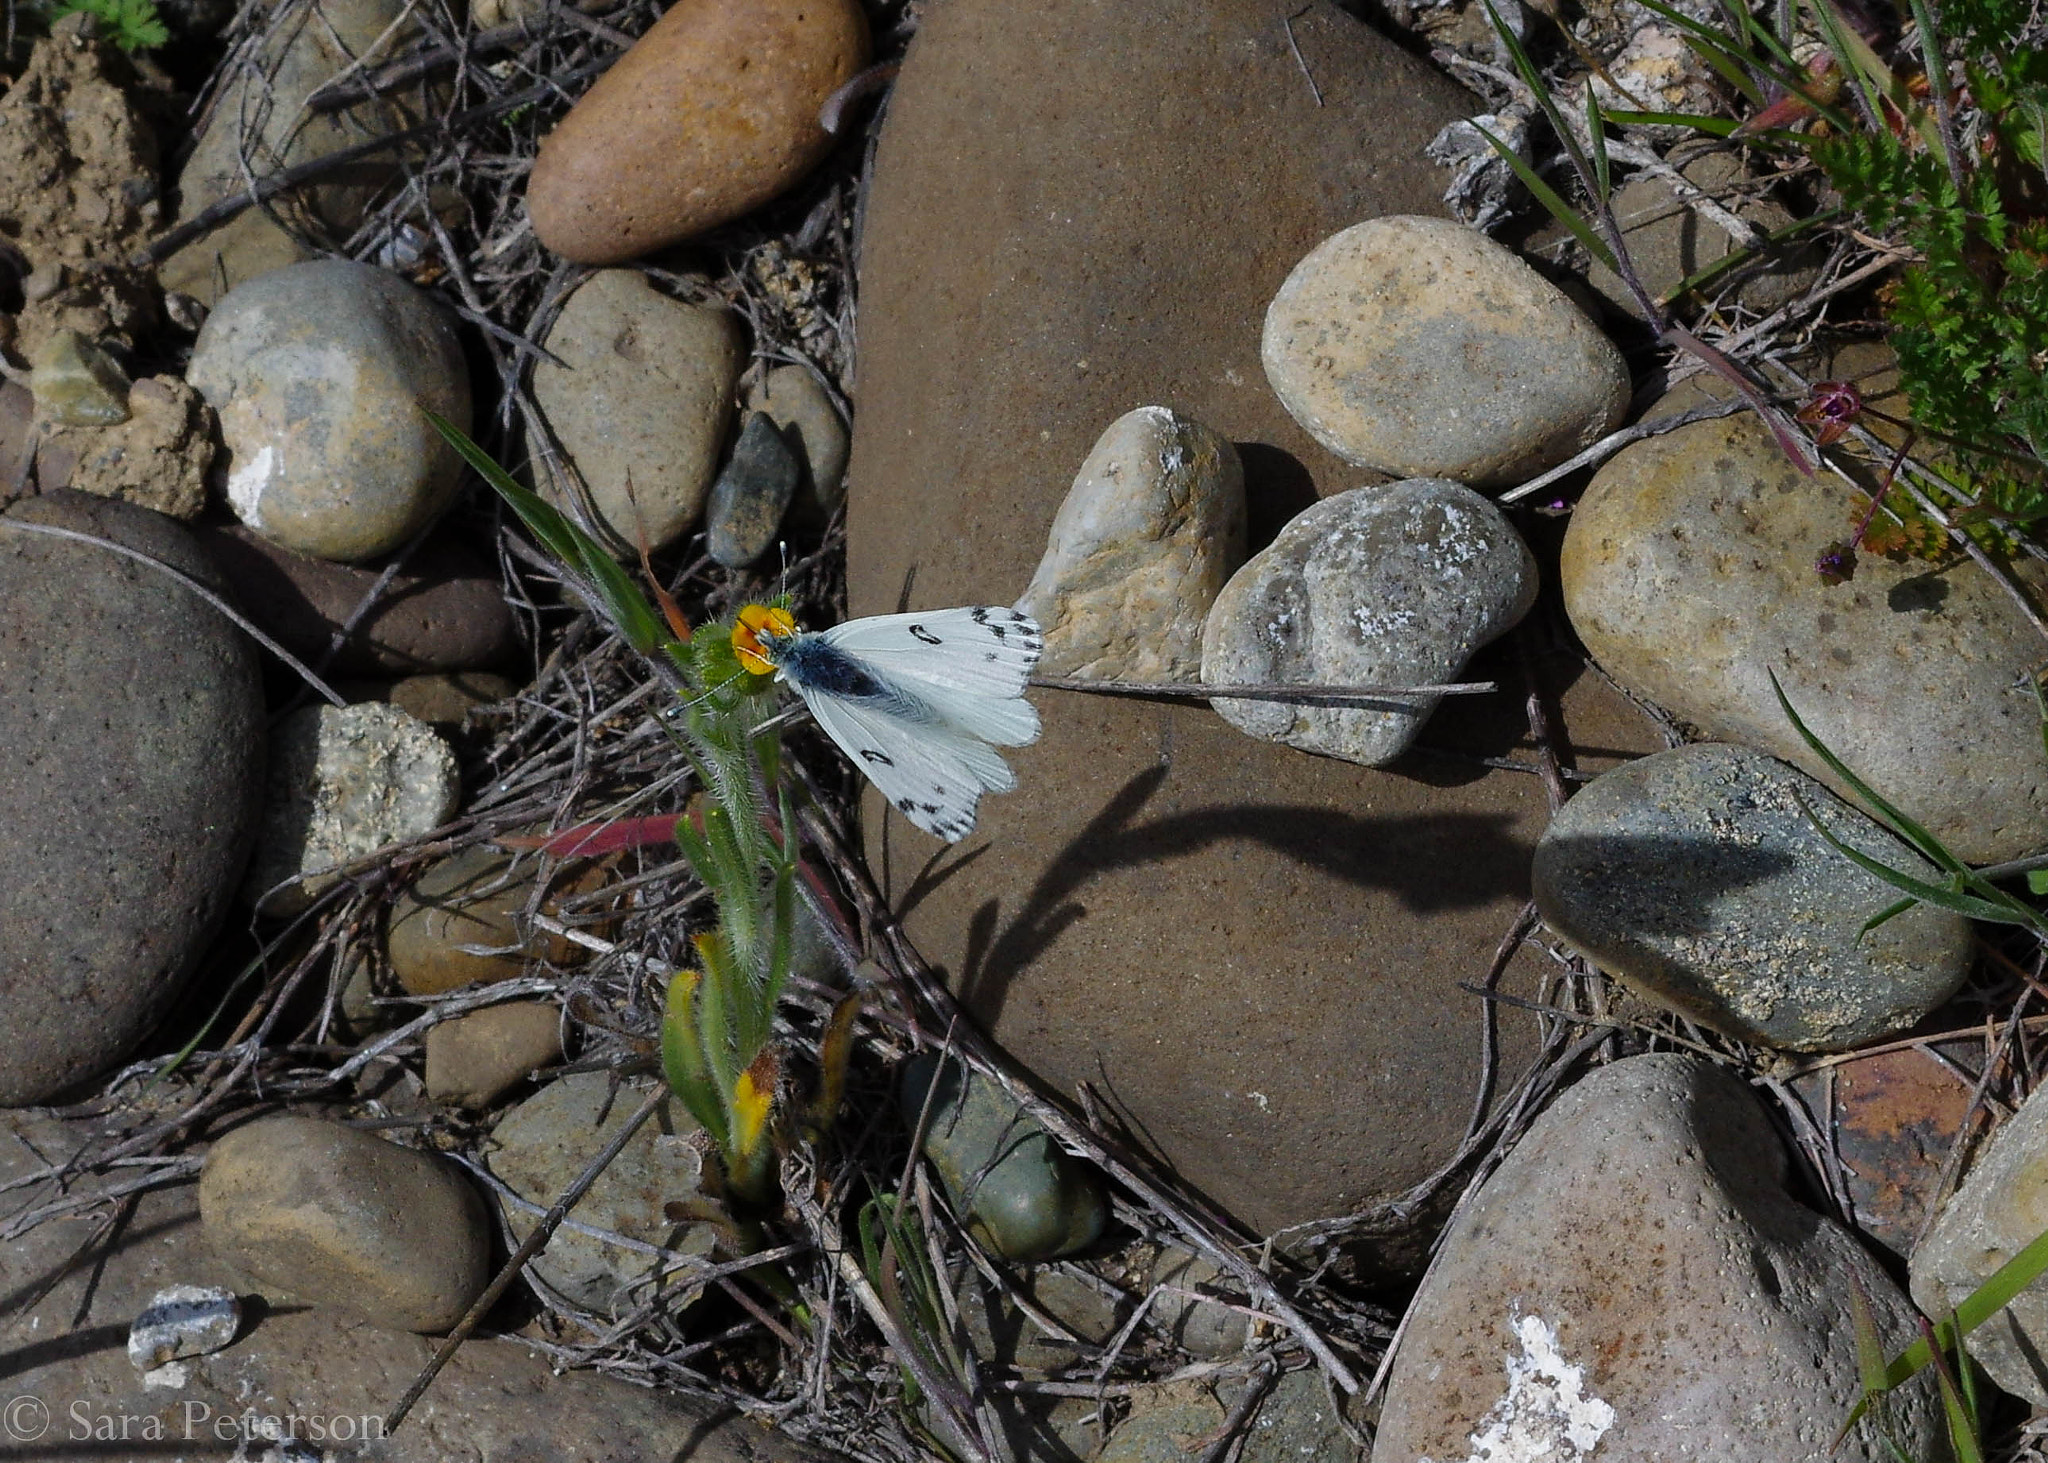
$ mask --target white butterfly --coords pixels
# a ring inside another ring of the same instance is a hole
[[[1039,716],[1022,694],[1044,644],[1036,621],[1007,607],[965,607],[856,619],[820,632],[801,631],[786,611],[750,604],[741,611],[732,639],[742,665],[760,675],[770,671],[797,691],[820,727],[910,822],[952,844],[972,831],[981,792],[1013,790],[1015,776],[991,744],[1020,747],[1037,740]]]

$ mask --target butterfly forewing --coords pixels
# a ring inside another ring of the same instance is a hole
[[[905,719],[850,700],[806,694],[805,700],[818,724],[890,802],[917,827],[955,843],[972,831],[982,791],[1007,791],[1015,786],[1014,775],[990,745],[940,725],[907,723]]]

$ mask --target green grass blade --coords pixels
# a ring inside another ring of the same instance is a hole
[[[1612,196],[1611,167],[1605,134],[1605,120],[1594,89],[1589,82],[1585,92],[1588,132],[1593,154],[1594,172],[1597,185],[1597,197],[1604,202]]]
[[[1474,123],[1475,127],[1517,175],[1537,201],[1586,248],[1589,254],[1612,272],[1620,273],[1612,252],[1568,203],[1506,144],[1485,128]]]
[[[2029,925],[2031,921],[2000,904],[1917,879],[1847,845],[1824,825],[1803,797],[1795,792],[1795,798],[1816,832],[1838,852],[1875,877],[1910,895],[1915,900],[1935,905],[1977,919],[2000,923]]]
[[[1916,896],[1900,900],[1866,921],[1859,931],[1859,939],[1893,919],[1915,907],[1922,901]]]
[[[2043,1233],[2012,1257],[1956,1307],[1952,1318],[1959,1338],[1967,1335],[2007,1306],[2019,1293],[2048,1270],[2048,1232]],[[1887,1383],[1892,1389],[1900,1386],[1932,1362],[1930,1342],[1923,1336],[1887,1366]]]
[[[1623,109],[1609,109],[1603,113],[1609,121],[1623,125],[1648,125],[1685,127],[1707,135],[1725,139],[1741,124],[1731,119],[1691,113],[1643,111]]]

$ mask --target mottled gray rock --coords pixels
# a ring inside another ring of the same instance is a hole
[[[1196,1383],[1183,1383],[1140,1394],[1133,1402],[1130,1413],[1118,1424],[1096,1456],[1096,1463],[1181,1463],[1200,1454],[1202,1441],[1216,1434],[1226,1418],[1224,1408],[1207,1389]]]
[[[1283,1374],[1258,1406],[1238,1457],[1238,1463],[1359,1463],[1365,1451],[1347,1430],[1338,1410],[1337,1395],[1318,1366]],[[1219,1400],[1234,1406],[1243,1392],[1243,1383],[1220,1386]]]
[[[433,536],[409,557],[371,609],[346,638],[331,667],[332,674],[396,674],[502,666],[521,654],[520,634],[500,586],[496,569],[445,531]],[[349,621],[381,577],[379,569],[335,563],[293,552],[242,526],[202,529],[199,535],[232,583],[241,608],[262,629],[304,661],[321,661],[336,631]]]
[[[711,488],[706,515],[706,546],[713,560],[729,568],[746,568],[773,548],[785,513],[796,493],[803,468],[782,429],[763,412],[748,412],[732,454]]]
[[[694,524],[702,512],[726,441],[735,384],[745,360],[740,333],[731,313],[718,307],[690,305],[655,291],[638,271],[613,269],[594,273],[569,297],[545,342],[555,360],[535,364],[533,394],[550,428],[607,526],[629,547],[644,537],[650,550],[672,543]],[[574,497],[559,480],[550,480],[545,489],[558,503]]]
[[[325,703],[295,711],[274,729],[263,825],[244,885],[244,897],[272,916],[302,911],[331,881],[318,875],[386,845],[426,833],[447,821],[459,803],[460,779],[453,751],[432,729],[394,707],[374,702],[336,708]]]
[[[1250,1321],[1244,1312],[1216,1302],[1191,1299],[1187,1294],[1161,1293],[1153,1299],[1147,1316],[1178,1344],[1197,1356],[1214,1359],[1235,1355],[1243,1350],[1249,1334]],[[1207,1293],[1224,1276],[1220,1266],[1208,1258],[1172,1244],[1163,1247],[1151,1266],[1147,1278],[1151,1286],[1169,1286],[1180,1292]],[[1223,1284],[1224,1292],[1235,1295],[1241,1288],[1232,1280]]]
[[[1997,1129],[1910,1258],[1910,1286],[1914,1300],[1929,1317],[1944,1318],[2009,1259],[2048,1230],[2048,1087],[2039,1089]],[[2039,1407],[2048,1405],[2048,1281],[2037,1279],[2006,1308],[1969,1334],[1966,1347],[1999,1386]]]
[[[21,854],[0,864],[0,998],[13,1026],[0,1073],[0,1104],[35,1103],[100,1072],[127,1053],[158,1019],[194,969],[231,900],[255,833],[263,784],[262,693],[255,649],[231,622],[177,581],[147,566],[90,545],[0,528],[0,826]],[[61,492],[14,504],[4,520],[44,524],[116,541],[220,590],[221,580],[192,539],[172,520],[130,505]]]
[[[758,382],[750,381],[743,400],[747,409],[765,413],[779,426],[794,433],[802,448],[806,471],[795,505],[801,513],[821,521],[837,509],[845,497],[845,474],[850,448],[850,434],[837,406],[809,369],[799,365],[785,365],[767,372]]]
[[[439,1340],[357,1322],[322,1306],[255,1307],[242,1333],[227,1349],[183,1362],[183,1381],[142,1380],[123,1345],[130,1324],[156,1294],[171,1285],[245,1286],[204,1243],[194,1184],[159,1187],[137,1194],[132,1219],[109,1235],[98,1233],[116,1185],[132,1181],[134,1169],[43,1177],[50,1157],[68,1157],[88,1141],[109,1142],[104,1126],[0,1112],[0,1181],[30,1206],[106,1194],[101,1202],[67,1210],[0,1247],[0,1294],[42,1297],[16,1319],[25,1336],[64,1339],[16,1347],[9,1396],[34,1398],[47,1409],[48,1427],[39,1438],[18,1430],[7,1442],[9,1463],[67,1463],[89,1450],[105,1457],[228,1456],[240,1446],[251,1460],[270,1455],[287,1416],[296,1416],[302,1445],[317,1418],[334,1457],[351,1457],[431,1359]],[[556,1372],[551,1359],[519,1341],[471,1338],[455,1352],[402,1428],[365,1451],[379,1463],[477,1463],[477,1459],[593,1463],[686,1458],[691,1463],[824,1463],[825,1455],[710,1401],[612,1379],[590,1370]],[[88,1430],[110,1428],[101,1444],[70,1436],[74,1401],[84,1407]],[[90,1266],[69,1263],[88,1241],[96,1241]],[[166,1428],[156,1441],[141,1434],[152,1419]],[[117,1432],[124,1417],[131,1427],[124,1445]],[[17,1420],[38,1415],[33,1406],[17,1410]]]
[[[1546,922],[1601,966],[1661,1003],[1738,1039],[1802,1051],[1838,1051],[1908,1028],[1954,993],[1971,968],[1974,941],[1968,919],[1923,903],[1864,935],[1863,923],[1894,903],[1900,893],[1831,847],[1806,815],[1809,808],[1836,838],[1872,858],[1933,883],[1940,872],[1815,780],[1763,754],[1725,744],[1696,744],[1641,759],[1600,775],[1563,806],[1536,847],[1532,894]]]
[[[508,1002],[467,1013],[433,1027],[425,1041],[425,1087],[428,1097],[474,1108],[486,1108],[536,1069],[558,1064],[562,1056],[561,1013],[546,1002]]]
[[[687,1292],[693,1289],[688,1270],[655,1283],[651,1277],[675,1264],[678,1256],[703,1257],[712,1253],[716,1235],[707,1223],[676,1224],[665,1218],[664,1206],[705,1200],[698,1126],[678,1102],[669,1099],[629,1141],[531,1263],[531,1273],[576,1305],[601,1314],[622,1313],[651,1296],[650,1284]],[[565,1074],[513,1109],[495,1127],[487,1160],[493,1173],[533,1208],[505,1202],[505,1214],[515,1239],[521,1241],[642,1104],[650,1088],[630,1081],[614,1089],[606,1072]],[[625,1246],[578,1228],[587,1226],[625,1238]]]
[[[1623,685],[1719,740],[1750,746],[1791,762],[1843,793],[1847,791],[1794,732],[1771,688],[1772,673],[1807,726],[1868,784],[1970,862],[1991,862],[2048,848],[2048,773],[2037,707],[2023,680],[2040,660],[2040,636],[1998,583],[1967,560],[1939,570],[1865,554],[1853,581],[1827,586],[1813,567],[1819,552],[1851,531],[1845,495],[1801,474],[1783,457],[1762,425],[1746,414],[1689,425],[1625,448],[1596,474],[1572,515],[1559,564],[1566,609],[1591,654]],[[2010,571],[2038,596],[2048,589],[2048,570],[2022,557]]]
[[[1586,83],[1603,109],[1696,114],[1708,111],[1715,105],[1714,73],[1680,30],[1669,24],[1653,23],[1641,25],[1605,66],[1605,76],[1590,76]],[[1690,128],[1649,124],[1648,135],[1663,138],[1687,138],[1695,135]]]
[[[1264,325],[1262,356],[1273,389],[1291,414],[1327,448],[1349,461],[1398,475],[1447,477],[1480,486],[1511,484],[1562,461],[1618,425],[1630,397],[1630,376],[1619,352],[1570,300],[1509,250],[1460,224],[1426,217],[1388,217],[1351,226],[1318,245],[1297,265],[1271,301]]]
[[[179,222],[188,221],[214,202],[247,189],[245,165],[261,177],[415,125],[430,111],[419,88],[388,87],[375,98],[338,111],[311,113],[303,105],[312,92],[343,74],[387,61],[421,34],[401,0],[285,0],[267,15],[262,46],[231,73],[207,113],[193,151],[178,176]],[[300,231],[339,243],[360,224],[371,201],[398,170],[402,156],[395,148],[334,168],[304,187],[237,214],[179,250],[157,271],[164,286],[210,303],[248,280],[312,258],[302,243],[273,220],[279,216]]]
[[[298,264],[260,277],[224,295],[200,331],[187,375],[218,413],[227,454],[228,501],[241,521],[288,548],[325,559],[356,562],[397,548],[419,533],[450,504],[460,482],[461,460],[418,409],[427,406],[467,432],[472,404],[466,363],[450,318],[433,296],[375,266],[337,259]]]
[[[217,1141],[207,1155],[199,1186],[201,1215],[209,1245],[227,1264],[262,1284],[273,1300],[292,1298],[346,1309],[376,1324],[419,1333],[451,1328],[490,1281],[490,1235],[484,1205],[468,1181],[443,1159],[319,1117],[280,1114],[236,1129]]]
[[[1740,1081],[1697,1057],[1657,1052],[1598,1069],[1557,1098],[1454,1221],[1411,1309],[1390,1375],[1373,1456],[1377,1463],[1461,1460],[1650,1463],[1688,1457],[1726,1463],[1876,1463],[1889,1457],[1866,1418],[1836,1450],[1830,1447],[1859,1391],[1851,1297],[1861,1289],[1890,1356],[1918,1334],[1907,1298],[1850,1233],[1786,1194],[1787,1160],[1775,1131]],[[1897,1396],[1891,1420],[1909,1457],[1933,1457],[1942,1426],[1927,1375]]]
[[[1201,679],[1212,684],[1413,685],[1449,682],[1477,649],[1511,628],[1532,607],[1539,587],[1535,559],[1496,506],[1454,481],[1420,478],[1335,494],[1301,513],[1230,579],[1210,611],[1203,637]],[[1371,766],[1385,765],[1407,749],[1442,698],[1429,694],[1387,698],[1387,710],[1220,698],[1216,712],[1249,735]]]
[[[1077,475],[1054,520],[1044,557],[1016,607],[1037,619],[1046,634],[1040,674],[1147,681],[1198,680],[1203,622],[1216,595],[1245,557],[1245,503],[1242,465],[1231,443],[1199,422],[1164,407],[1148,406],[1126,413],[1104,430]]]
[[[100,345],[71,330],[58,330],[43,343],[32,362],[30,386],[40,415],[61,426],[106,427],[128,420],[127,397],[131,383],[119,365]]]
[[[242,1315],[238,1297],[226,1287],[178,1285],[159,1291],[136,1318],[128,1333],[127,1350],[132,1365],[145,1373],[181,1358],[207,1354],[232,1343],[241,1326]]]
[[[997,1086],[929,1052],[905,1064],[898,1095],[906,1124],[926,1123],[923,1151],[931,1158],[956,1207],[979,1237],[1003,1257],[1018,1261],[1045,1260],[1086,1248],[1100,1235],[1108,1214],[1099,1176],[1090,1166],[1068,1153]]]

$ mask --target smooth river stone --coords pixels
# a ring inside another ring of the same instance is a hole
[[[1717,740],[1749,745],[1793,763],[1848,797],[1848,790],[1797,735],[1772,692],[1773,672],[1804,723],[1859,777],[1971,863],[2010,859],[2048,847],[2048,781],[2039,710],[2024,681],[2043,656],[2044,642],[2002,587],[1967,560],[1940,569],[1863,553],[1854,579],[1831,587],[1815,571],[1816,556],[1849,533],[1847,489],[1834,479],[1800,476],[1752,415],[1692,424],[1630,446],[1599,471],[1576,506],[1562,550],[1561,575],[1567,612],[1589,651],[1621,684]],[[2011,570],[2041,600],[2048,592],[2048,568],[2020,558]]]
[[[894,93],[876,161],[863,244],[859,412],[847,500],[851,612],[1012,600],[1027,585],[1073,475],[1105,423],[1147,401],[1197,418],[1239,447],[1254,545],[1316,494],[1358,487],[1362,474],[1317,446],[1266,389],[1256,349],[1265,304],[1293,264],[1319,240],[1362,217],[1434,207],[1443,180],[1420,149],[1471,97],[1335,7],[1314,8],[1291,23],[1322,108],[1287,43],[1291,0],[1182,0],[1141,6],[954,0],[928,9]],[[1011,755],[1020,791],[985,802],[977,834],[951,854],[871,801],[865,826],[871,865],[921,953],[944,970],[974,1016],[1056,1092],[1086,1081],[1122,1108],[1182,1177],[1261,1232],[1403,1193],[1448,1157],[1462,1137],[1478,1071],[1478,1007],[1456,984],[1481,977],[1527,896],[1528,858],[1549,814],[1538,779],[1418,753],[1401,776],[1245,738],[1206,708],[1041,692],[1042,740]],[[1581,747],[1661,747],[1647,720],[1587,678],[1565,695],[1561,716]],[[1429,730],[1433,743],[1506,755],[1523,734],[1520,691],[1443,708]],[[1420,1221],[1374,1240],[1373,1266],[1415,1263]],[[1530,1052],[1528,1024],[1508,1018],[1502,1059],[1510,1069]],[[1517,956],[1507,989],[1532,994],[1545,961]],[[1231,177],[1227,191],[1188,180]]]

